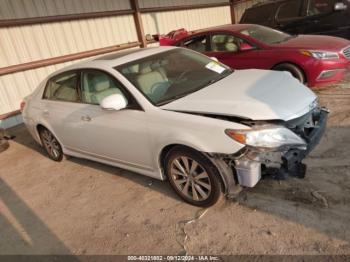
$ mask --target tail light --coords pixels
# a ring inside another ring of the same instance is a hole
[[[20,110],[22,113],[26,104],[25,100],[24,102],[23,100],[20,104]]]

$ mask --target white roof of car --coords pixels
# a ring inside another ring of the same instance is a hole
[[[162,47],[141,48],[124,51],[115,52],[107,55],[103,55],[92,59],[83,61],[64,68],[60,70],[55,72],[54,75],[58,73],[70,70],[78,69],[83,68],[88,68],[92,67],[93,68],[101,66],[115,67],[135,60],[141,59],[145,57],[164,52],[170,50],[178,48],[173,46],[160,46]]]

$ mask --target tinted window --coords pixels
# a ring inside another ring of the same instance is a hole
[[[273,12],[274,12],[274,5],[270,4],[271,5],[265,5],[260,7],[249,9],[246,10],[241,22],[242,23],[250,23],[263,24],[267,24],[271,17]]]
[[[307,12],[310,17],[310,15],[314,15],[332,12],[335,2],[334,0],[309,0],[308,8],[308,12]]]
[[[206,35],[202,36],[201,36],[193,38],[184,42],[183,45],[183,46],[198,52],[205,52],[206,50],[206,43],[207,45],[206,37],[207,39]]]
[[[79,100],[77,92],[78,74],[75,72],[68,72],[70,73],[65,73],[55,77],[49,80],[47,84],[44,96],[45,100],[46,99],[61,101],[76,102]]]
[[[282,4],[279,8],[279,10],[277,16],[278,19],[287,19],[292,18],[299,17],[301,9],[301,4],[303,3],[299,0],[295,0]]]
[[[211,36],[211,51],[218,52],[237,52],[241,43],[245,41],[232,35],[224,34],[216,34]]]
[[[115,94],[120,94],[124,96],[123,92],[121,90],[121,86],[114,78],[103,72],[95,70],[90,70],[82,72],[82,89],[81,94],[82,98],[82,102],[92,104],[96,104],[96,105],[100,104],[103,99],[108,96]]]

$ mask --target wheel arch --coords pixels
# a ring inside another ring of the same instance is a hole
[[[301,70],[302,73],[305,79],[305,83],[308,83],[308,79],[309,79],[307,72],[307,71],[304,66],[303,66],[296,62],[288,60],[284,61],[281,61],[273,65],[273,66],[269,69],[274,70],[274,68],[280,65],[285,64],[290,64],[296,67]]]
[[[194,147],[179,143],[173,143],[167,145],[163,147],[159,155],[159,163],[161,171],[163,176],[166,177],[165,173],[165,168],[166,164],[165,161],[168,154],[173,148],[178,146],[193,150],[199,153],[204,157],[208,159],[213,165],[216,168],[222,183],[221,182],[223,192],[227,192],[228,186],[228,181],[227,177],[223,174],[221,169],[217,164],[210,156],[209,158],[209,154],[199,150],[195,148]]]
[[[41,146],[42,144],[40,136],[40,129],[46,129],[52,133],[59,143],[63,151],[64,151],[64,149],[63,145],[61,141],[57,136],[55,133],[56,132],[53,132],[51,128],[46,125],[42,123],[38,123],[35,128],[35,130],[39,139]]]

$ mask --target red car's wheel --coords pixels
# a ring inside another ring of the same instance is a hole
[[[305,83],[306,81],[306,79],[304,73],[298,66],[288,63],[282,63],[284,64],[280,64],[274,67],[273,70],[280,71],[285,71],[289,72],[297,79],[302,83]]]

